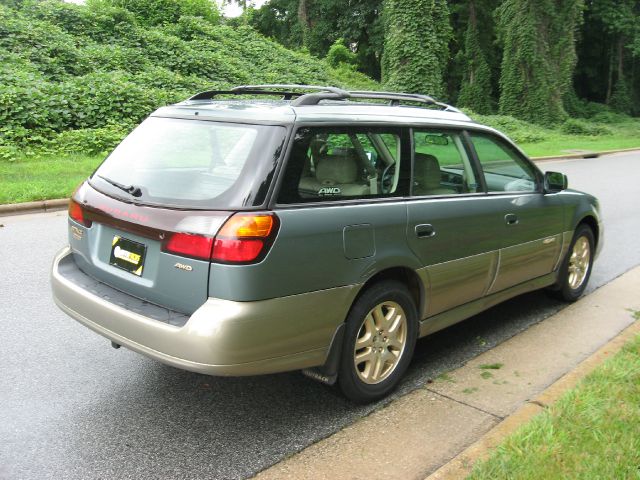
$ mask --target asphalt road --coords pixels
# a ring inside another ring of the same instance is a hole
[[[109,342],[68,318],[53,305],[48,282],[48,270],[53,255],[66,242],[66,212],[0,218],[0,324],[0,478],[20,479],[167,478],[245,478],[340,429],[384,404],[356,408],[342,398],[337,392],[294,373],[248,378],[214,378],[176,370],[123,349],[113,351]],[[596,159],[542,163],[542,168],[568,173],[571,187],[590,191],[600,198],[606,223],[606,244],[592,274],[590,292],[640,263],[640,213],[640,154],[625,154]],[[397,395],[402,395],[553,314],[564,306],[541,293],[527,294],[419,342],[411,368]]]

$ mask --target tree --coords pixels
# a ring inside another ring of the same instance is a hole
[[[500,113],[539,123],[555,123],[563,120],[567,116],[563,106],[563,97],[570,88],[573,74],[577,60],[575,48],[576,32],[582,21],[583,0],[541,0],[534,2],[527,0],[504,0],[497,12],[499,37],[504,49],[500,82]]]
[[[492,113],[493,109],[491,70],[485,56],[481,41],[478,25],[477,0],[468,0],[468,21],[464,39],[464,49],[459,53],[463,66],[463,74],[458,101],[459,106],[467,107],[480,114],[487,114]]]
[[[380,79],[383,42],[383,33],[381,13],[382,0],[270,0],[261,7],[251,12],[249,23],[264,35],[271,37],[290,48],[305,48],[313,55],[324,57],[336,40],[341,39],[353,50],[357,58],[357,66],[359,70],[376,79]]]
[[[410,92],[422,93],[442,97],[444,93],[444,74],[449,58],[448,44],[452,33],[449,21],[449,13],[447,2],[443,0],[386,0],[384,5],[385,25],[385,35],[383,61],[383,80],[387,88]]]

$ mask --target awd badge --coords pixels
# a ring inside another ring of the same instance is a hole
[[[193,267],[190,265],[184,264],[179,262],[175,264],[174,267],[185,271],[189,271],[189,272],[193,270]]]

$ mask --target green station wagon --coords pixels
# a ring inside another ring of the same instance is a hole
[[[428,96],[398,93],[346,91],[338,88],[294,85],[260,85],[200,93],[181,103],[158,109],[128,136],[74,194],[69,205],[69,244],[54,259],[51,282],[55,301],[64,312],[112,342],[175,367],[211,375],[252,375],[297,370],[328,384],[338,383],[347,398],[363,403],[381,398],[394,388],[409,365],[417,339],[469,317],[507,299],[543,287],[566,301],[575,301],[585,289],[595,257],[602,244],[602,227],[597,199],[587,194],[568,189],[565,175],[549,172],[544,174],[503,134],[473,121],[459,111]]]

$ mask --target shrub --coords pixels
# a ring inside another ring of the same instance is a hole
[[[327,61],[331,67],[336,68],[343,65],[351,66],[355,67],[357,60],[356,54],[354,53],[345,46],[343,39],[337,39],[329,49],[326,58]]]
[[[472,117],[476,120],[503,132],[513,140],[518,143],[535,143],[540,142],[546,139],[550,132],[542,127],[528,122],[517,119],[515,117],[500,115],[484,116],[472,114],[474,112],[469,112]]]
[[[567,119],[561,126],[560,131],[566,134],[573,135],[594,136],[611,135],[612,131],[606,126],[591,122],[589,122],[577,119]]]
[[[204,11],[213,4],[208,0],[88,0],[88,5],[69,4],[58,0],[21,0],[0,3],[0,159],[14,158],[18,149],[28,155],[38,151],[59,153],[75,151],[80,147],[91,154],[111,148],[123,135],[157,107],[178,101],[206,88],[227,88],[231,85],[249,83],[315,83],[369,89],[378,85],[365,76],[344,66],[334,69],[307,54],[290,51],[246,26],[235,28],[217,24],[217,20]],[[142,5],[152,5],[170,15],[173,23],[165,24],[159,18],[140,18]]]

